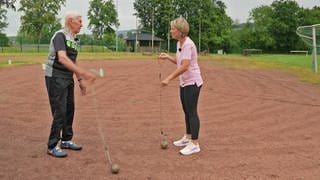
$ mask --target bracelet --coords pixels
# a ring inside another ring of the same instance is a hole
[[[83,79],[79,78],[78,81],[79,82]]]

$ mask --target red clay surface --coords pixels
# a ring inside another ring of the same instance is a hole
[[[80,96],[79,88],[76,88],[76,114],[74,124],[74,141],[84,146],[81,152],[68,151],[68,157],[61,159],[54,158],[46,154],[46,145],[51,123],[50,110],[41,65],[30,65],[0,69],[0,146],[0,179],[42,180],[47,179],[92,179],[96,180],[111,179],[226,179],[239,179],[252,180],[256,179],[315,180],[320,179],[320,87],[302,82],[295,77],[281,72],[266,70],[241,70],[227,69],[207,61],[201,61],[200,65],[205,83],[199,98],[199,112],[201,121],[200,138],[201,152],[195,155],[183,156],[178,154],[179,148],[173,146],[172,141],[182,136],[184,132],[184,121],[178,94],[178,81],[174,79],[169,86],[160,90],[159,79],[160,65],[154,60],[122,60],[120,61],[107,61],[79,62],[86,68],[104,69],[105,77],[97,79],[96,83],[90,87],[88,96]],[[106,153],[107,146],[112,161],[121,167],[119,174],[115,175],[111,173]],[[163,77],[176,67],[168,62],[161,67]],[[169,148],[165,151],[159,147],[162,137],[171,142]],[[160,135],[162,130],[167,136]],[[162,95],[160,104],[160,91]]]

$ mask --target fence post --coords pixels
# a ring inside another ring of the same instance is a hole
[[[20,51],[22,54],[22,36],[20,39]]]
[[[0,43],[2,51],[2,54],[4,52],[3,45],[4,47],[2,40],[0,38]]]
[[[93,50],[93,38],[92,36],[91,43],[91,52],[95,52]]]

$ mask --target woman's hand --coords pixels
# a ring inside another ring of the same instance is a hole
[[[169,77],[165,78],[162,82],[161,80],[161,86],[163,86],[163,87],[168,85],[170,81]]]
[[[163,60],[168,60],[173,63],[176,64],[176,59],[168,54],[166,53],[161,53],[158,58],[158,59]],[[160,64],[160,61],[159,62]]]
[[[166,53],[162,53],[159,55],[159,59],[160,59],[164,60],[169,58],[169,55]]]

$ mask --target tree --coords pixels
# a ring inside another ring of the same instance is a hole
[[[241,24],[241,27],[237,28],[234,28],[233,31],[232,36],[233,34],[234,43],[238,43],[234,45],[234,48],[238,51],[242,49],[251,48],[252,42],[253,41],[251,37],[252,37],[251,34],[252,24],[248,22],[246,23]]]
[[[204,1],[201,1],[201,5],[202,11],[201,9],[202,15],[201,13],[202,19],[202,23],[203,35],[202,39],[204,46],[207,46],[207,50],[213,51],[218,49],[222,49],[227,52],[229,52],[231,48],[230,42],[231,40],[231,27],[232,21],[230,17],[226,15],[225,8],[226,10],[226,8],[225,4],[221,1],[217,0],[209,0]]]
[[[270,26],[270,31],[276,43],[275,44],[275,51],[278,52],[286,53],[293,49],[296,49],[296,45],[299,40],[299,38],[296,34],[296,29],[299,25],[300,23],[299,21],[301,16],[301,12],[303,9],[299,7],[296,1],[292,0],[275,0],[271,5],[273,12],[271,17],[273,20],[273,24],[278,28],[271,28]]]
[[[248,24],[249,23],[253,22],[251,26],[247,26],[248,29],[249,27],[248,33],[249,33],[247,37],[245,38],[250,38],[251,42],[251,44],[247,44],[246,48],[255,48],[262,49],[265,51],[273,51],[275,46],[275,41],[271,33],[271,29],[274,28],[273,23],[274,23],[272,17],[273,13],[273,9],[269,6],[264,5],[253,9],[250,13],[249,20]],[[246,39],[243,39],[242,42],[246,43]],[[246,36],[243,36],[239,38],[242,38]]]
[[[251,24],[241,30],[240,42],[240,46],[244,48],[258,48],[262,49],[267,52],[288,53],[292,49],[300,49],[305,48],[299,38],[296,34],[296,30],[299,25],[306,23],[306,21],[311,20],[314,14],[308,16],[304,9],[299,7],[296,1],[292,0],[276,0],[269,6],[262,6],[255,8],[251,11],[248,24]]]
[[[114,34],[115,32],[116,31],[112,28],[119,26],[119,24],[117,16],[118,16],[113,3],[113,0],[91,0],[89,3],[90,5],[88,13],[89,25],[88,24],[89,29],[91,29],[94,36],[99,39],[102,39],[105,34]]]
[[[8,8],[10,8],[14,10],[15,10],[15,5],[13,4],[17,1],[15,0],[0,0],[0,6],[1,8],[3,4],[4,5]]]
[[[9,45],[9,39],[5,34],[1,33],[0,34],[0,47],[10,46]]]
[[[320,21],[320,7],[319,7],[316,6],[311,9],[304,9],[303,11],[301,20],[299,25],[302,26],[317,24],[319,24],[320,23],[319,19]]]
[[[1,33],[8,25],[7,20],[7,10],[4,8],[3,7],[4,5],[7,9],[8,8],[15,10],[14,2],[15,4],[16,0],[0,0],[0,46],[8,46],[9,42],[9,40],[6,35]]]
[[[197,42],[201,42],[201,47],[205,47],[208,51],[210,49],[214,50],[219,48],[228,49],[230,42],[229,44],[231,29],[231,19],[226,15],[225,8],[226,8],[223,2],[218,0],[191,0],[187,1],[183,0],[135,0],[134,4],[134,8],[136,11],[135,15],[139,18],[142,29],[152,32],[152,24],[155,31],[155,35],[163,39],[171,39],[168,35],[170,21],[180,16],[186,18],[190,26],[189,36],[198,44]]]
[[[49,24],[43,27],[42,32],[42,36],[40,40],[41,43],[49,44],[51,40],[52,36],[57,30],[62,29],[62,26],[60,22],[61,21],[59,18],[51,24]]]
[[[59,22],[55,15],[58,14],[58,13],[61,7],[61,5],[65,5],[65,0],[40,0],[34,1],[26,0],[22,0],[20,1],[21,7],[17,10],[24,12],[24,14],[21,18],[21,22],[20,31],[28,35],[33,38],[37,39],[39,45],[42,38],[47,32],[52,30],[51,28],[56,26],[57,22]],[[39,47],[38,45],[38,49],[39,51]]]
[[[133,15],[136,15],[139,20],[140,28],[144,31],[151,32],[151,34],[153,29],[154,31],[154,35],[163,39],[167,39],[168,44],[166,45],[170,44],[170,35],[169,33],[170,27],[169,25],[171,20],[177,16],[175,9],[174,0],[135,0],[134,4],[134,8],[137,12]]]
[[[0,8],[0,32],[1,32],[7,27],[8,23],[6,22],[7,20],[7,15],[6,17],[7,10],[5,9]]]

